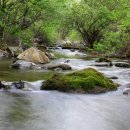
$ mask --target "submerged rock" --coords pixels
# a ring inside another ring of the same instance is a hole
[[[92,68],[88,68],[86,69],[85,69],[68,74],[64,75],[59,74],[55,74],[46,81],[44,83],[41,88],[43,90],[56,90],[65,92],[80,93],[100,93],[109,91],[114,90],[116,90],[118,85],[116,84],[111,80],[107,78],[101,73]]]
[[[128,95],[130,92],[130,88],[125,88],[123,92],[123,95]]]
[[[0,81],[0,89],[4,89],[5,90],[10,89],[10,86],[8,84],[4,84],[4,83]]]
[[[114,65],[110,62],[111,63],[105,63],[107,62],[104,63],[103,61],[102,63],[98,63],[94,64],[94,66],[103,67],[109,67]]]
[[[21,81],[15,82],[13,82],[12,85],[17,89],[24,89],[24,82],[20,80]]]
[[[39,63],[40,64],[41,63],[42,64],[51,62],[49,60],[49,59],[45,54],[45,53],[40,50],[36,49],[38,48],[32,47],[28,49],[23,52],[24,53],[19,54],[17,58],[23,60],[30,62],[32,62],[38,64]]]
[[[75,49],[70,49],[71,52],[75,52]]]
[[[11,67],[17,69],[41,69],[41,67],[32,62],[28,62],[23,60],[18,60],[12,64]]]
[[[118,79],[118,77],[114,76],[111,76],[107,78],[111,79]]]
[[[106,58],[100,58],[95,61],[96,62],[110,62],[112,61]]]
[[[130,68],[130,64],[129,63],[121,62],[119,63],[115,63],[116,68],[117,67]]]
[[[40,88],[42,85],[44,81],[45,80],[40,80],[32,82],[24,81],[20,80],[18,81],[14,81],[10,82],[6,81],[0,81],[0,89],[9,90],[9,89],[13,90],[13,89],[17,90],[28,91],[36,90],[40,90]]]
[[[56,70],[54,69],[59,68],[63,70],[71,70],[72,69],[70,65],[66,64],[60,64],[56,65],[49,65],[47,68],[51,70]]]

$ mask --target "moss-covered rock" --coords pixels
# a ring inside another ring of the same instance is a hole
[[[111,80],[107,78],[101,73],[92,68],[89,68],[85,69],[68,74],[64,75],[59,74],[55,74],[46,81],[44,83],[42,87],[40,88],[43,90],[56,90],[65,92],[80,93],[100,93],[109,91],[118,89],[117,88],[117,84],[116,84]]]

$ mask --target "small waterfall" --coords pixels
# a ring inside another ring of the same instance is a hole
[[[33,91],[40,90],[40,88],[42,85],[44,81],[45,80],[40,80],[32,82],[24,81],[20,81],[23,82],[24,86],[23,87],[25,88],[19,89],[19,90],[28,91]],[[10,82],[2,81],[2,84],[6,86],[7,88],[7,90],[18,90],[15,85],[15,83],[21,83],[19,81],[15,82]]]
[[[33,90],[40,90],[40,88],[42,85],[44,81],[45,80],[40,80],[32,82],[24,81],[24,86],[25,88],[29,88]]]

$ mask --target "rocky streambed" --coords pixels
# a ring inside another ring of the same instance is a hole
[[[0,95],[0,103],[1,101],[0,110],[0,130],[16,130],[14,129],[22,130],[29,130],[27,129],[36,130],[87,130],[85,129],[94,130],[129,130],[130,128],[129,119],[130,121],[130,96],[123,95],[124,88],[130,88],[130,68],[116,67],[115,64],[121,62],[116,60],[112,60],[113,66],[96,66],[97,62],[95,62],[95,59],[91,59],[87,60],[83,59],[75,59],[71,57],[71,59],[67,57],[68,58],[62,58],[56,59],[51,61],[51,64],[55,65],[56,64],[63,64],[67,60],[71,60],[66,64],[72,67],[72,70],[63,70],[57,69],[59,70],[37,69],[14,69],[10,67],[13,60],[9,59],[0,59],[0,80],[12,83],[13,82],[17,82],[21,80],[25,82],[26,86],[32,88],[32,91],[25,91],[17,89],[13,89],[6,91],[1,90]],[[86,68],[90,68],[90,67],[97,70],[102,73],[107,77],[112,79],[115,83],[121,84],[116,91],[112,91],[107,93],[103,93],[98,95],[90,94],[71,94],[63,93],[56,91],[39,91],[43,81],[49,78],[53,74],[57,72],[59,73],[63,73],[67,74],[74,71],[81,70]],[[63,53],[70,50],[57,50]],[[75,55],[77,52],[70,52],[69,55]]]
[[[13,63],[13,59],[1,59],[0,66],[1,75],[0,78],[1,81],[8,81],[19,83],[19,81],[25,81],[23,82],[42,80],[47,80],[47,82],[45,82],[41,85],[41,89],[44,90],[44,86],[46,90],[55,90],[64,91],[68,90],[68,92],[73,92],[72,89],[73,87],[74,91],[74,92],[78,92],[85,93],[85,89],[87,93],[95,93],[105,92],[108,90],[113,90],[108,87],[112,88],[110,84],[107,85],[107,82],[112,81],[114,86],[114,82],[115,82],[115,86],[119,86],[129,83],[129,81],[121,75],[124,73],[125,77],[127,77],[125,73],[127,70],[127,74],[128,76],[130,70],[129,69],[130,64],[125,62],[127,61],[119,61],[102,58],[98,59],[85,59],[81,59],[80,56],[84,56],[86,55],[77,51],[72,52],[71,50],[63,50],[60,48],[56,50],[53,50],[54,54],[56,52],[63,55],[68,56],[67,58],[57,58],[49,61],[49,58],[43,53],[39,50],[34,48],[30,48],[24,52],[19,55],[17,60]],[[95,75],[97,74],[101,76],[105,76],[108,81],[104,81],[100,76],[100,78]],[[89,69],[87,70],[88,67],[91,70],[97,71],[93,73],[95,74],[89,73]],[[97,92],[96,91],[87,90],[86,88],[93,88],[91,89],[93,90],[97,90]],[[63,75],[66,73],[71,73],[66,75],[66,79]],[[47,64],[39,64],[44,62],[44,58],[46,63]],[[74,59],[73,57],[78,55],[79,57]],[[101,72],[103,74],[102,75],[97,73]],[[54,75],[51,80],[51,75]],[[77,72],[81,70],[81,73]],[[93,89],[94,85],[96,89]],[[103,89],[99,88],[103,86]],[[116,88],[112,89],[116,91]],[[88,87],[84,88],[85,86],[89,86]],[[124,70],[125,70],[125,72],[121,72]],[[78,76],[76,78],[75,75],[77,75]],[[83,76],[85,78],[82,78],[82,74]],[[60,78],[55,78],[55,77],[59,77]],[[127,84],[127,88],[129,89],[128,86]],[[81,76],[78,75],[79,73]],[[58,74],[59,76],[56,75]],[[68,76],[71,75],[73,76]],[[128,78],[129,80],[129,75]],[[126,82],[124,81],[127,80]],[[70,91],[69,89],[70,86]],[[66,85],[66,89],[65,88]]]

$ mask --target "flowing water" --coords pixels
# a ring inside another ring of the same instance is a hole
[[[130,130],[130,95],[126,96],[122,94],[123,88],[122,86],[116,91],[98,95],[80,94],[67,94],[55,91],[26,91],[15,90],[9,91],[0,91],[0,130]],[[0,60],[0,80],[8,80],[12,81],[21,79],[31,81],[45,79],[53,72],[48,72],[44,70],[43,71],[35,70],[15,70],[10,68],[9,66],[11,62],[10,60]],[[91,67],[95,68],[107,75],[116,76],[120,79],[114,80],[122,85],[129,83],[130,83],[130,69],[125,69],[114,67],[95,67],[90,65],[95,64],[94,60],[70,59],[69,64],[76,70],[84,68]],[[66,59],[62,58],[51,62],[55,64],[58,63],[63,63]],[[30,82],[30,83],[38,85],[39,81],[35,82]]]
[[[29,70],[25,69],[21,70],[15,69],[13,69],[9,66],[11,65],[13,60],[9,59],[1,59],[0,62],[0,80],[12,81],[23,80],[33,81],[37,80],[48,79],[46,78],[52,74],[52,72],[48,72],[45,70]]]

